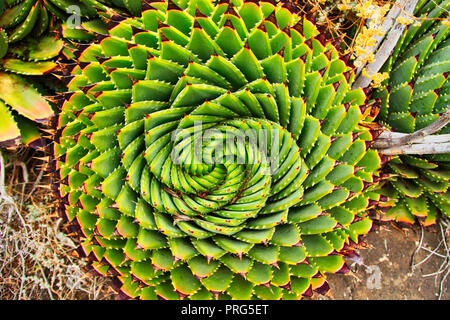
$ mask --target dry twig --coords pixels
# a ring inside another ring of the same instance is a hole
[[[417,131],[411,134],[395,133],[396,132],[385,131],[377,138],[373,144],[374,148],[379,149],[380,153],[387,155],[414,154],[435,154],[450,153],[450,134],[436,135],[432,135],[440,130],[450,122],[450,108],[440,116],[441,117],[428,126]]]
[[[434,276],[436,285],[439,288],[438,293],[438,300],[441,299],[444,292],[444,286],[448,277],[450,273],[450,252],[449,247],[447,243],[447,234],[450,229],[450,222],[443,216],[438,223],[441,233],[441,240],[436,247],[432,251],[423,246],[423,230],[422,228],[421,239],[412,256],[411,271],[412,269],[413,273],[416,268],[430,259],[431,257],[436,256],[443,260],[438,270],[432,273],[424,274],[423,277],[429,277]],[[423,259],[417,263],[414,262],[416,255],[420,250],[424,250],[430,253]],[[438,253],[438,249],[439,251],[442,245],[443,247],[443,254]]]

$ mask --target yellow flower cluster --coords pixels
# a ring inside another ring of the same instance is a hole
[[[375,0],[334,0],[333,2],[345,15],[345,11],[353,11],[361,19],[361,23],[365,25],[356,33],[358,34],[354,40],[352,47],[353,54],[355,59],[354,65],[358,68],[368,63],[374,62],[375,56],[371,49],[378,43],[376,38],[383,35],[382,24],[386,15],[392,6],[389,2],[385,2],[385,4],[380,4],[381,1]],[[320,3],[330,1],[328,0],[312,0]]]
[[[376,41],[375,36],[381,36],[382,34],[381,30],[380,30],[376,28],[371,28],[363,27],[362,31],[361,32],[358,36],[355,41],[355,46],[363,48],[364,47],[372,47],[376,45]]]
[[[365,67],[362,71],[362,75],[371,79],[372,81],[371,86],[376,88],[381,86],[382,82],[388,78],[389,76],[387,72],[381,73],[376,73],[372,75],[369,75]]]
[[[352,5],[350,0],[342,0],[342,2],[338,4],[337,5],[338,9],[342,11],[351,10],[353,7],[353,5]]]
[[[381,26],[385,16],[390,8],[389,4],[379,5],[372,0],[360,0],[355,6],[354,8],[359,16],[366,20],[367,19],[369,23],[365,26],[362,29],[355,40],[354,47],[353,47],[355,58],[354,66],[359,67],[367,63],[372,63],[374,60],[374,55],[369,49],[375,46],[377,42],[375,37],[384,34]]]
[[[408,17],[401,16],[397,18],[396,21],[401,24],[406,25],[406,26],[411,24],[415,21],[409,17]]]
[[[372,21],[376,21],[381,20],[385,15],[389,9],[389,5],[385,4],[387,5],[380,6],[376,3],[375,3],[371,0],[362,0],[357,3],[354,9],[356,10],[358,16],[359,16],[365,19],[372,19]]]

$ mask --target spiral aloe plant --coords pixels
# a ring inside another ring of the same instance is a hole
[[[378,179],[373,173],[382,164],[378,152],[368,149],[377,127],[369,122],[370,106],[365,105],[364,90],[349,90],[355,74],[324,34],[320,33],[312,22],[297,13],[294,5],[269,1],[221,1],[215,6],[208,0],[144,2],[142,18],[111,17],[108,34],[97,34],[97,43],[80,45],[78,63],[69,63],[61,69],[70,89],[59,97],[60,111],[53,153],[62,213],[77,226],[84,253],[91,259],[93,267],[101,274],[115,276],[117,290],[128,297],[146,299],[204,299],[215,298],[252,299],[297,299],[311,295],[313,290],[323,293],[329,289],[324,274],[347,271],[343,255],[355,248],[360,236],[369,232],[373,223],[365,215]]]
[[[444,19],[448,19],[448,10],[450,6],[450,0],[442,1],[419,1],[415,11],[418,23],[408,26],[390,58],[384,67],[384,71],[390,72],[390,78],[385,86],[375,92],[374,97],[382,99],[381,109],[377,119],[398,132],[411,133],[426,127],[438,119],[442,113],[448,109],[449,103],[450,43],[449,33],[450,28]],[[435,223],[438,211],[450,216],[450,195],[449,191],[450,167],[450,154],[418,156],[408,155],[398,157],[388,163],[387,168],[394,176],[381,192],[385,195],[398,200],[397,204],[385,212],[384,219],[392,219],[404,223],[413,224],[418,218],[421,224],[428,226]],[[440,130],[441,135],[450,133],[450,126],[448,125]]]

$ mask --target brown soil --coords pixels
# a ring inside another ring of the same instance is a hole
[[[445,259],[434,255],[412,271],[411,266],[412,257],[421,238],[420,228],[399,230],[392,225],[384,225],[379,230],[368,235],[363,240],[372,247],[360,250],[363,265],[349,262],[352,274],[345,276],[332,274],[327,276],[331,289],[332,299],[345,300],[403,300],[407,299],[416,300],[436,300],[439,294],[440,278],[436,281],[434,276],[423,276],[438,271]],[[441,238],[440,229],[436,228],[424,232],[423,247],[433,250],[438,246]],[[441,299],[450,300],[450,277],[444,282]],[[430,253],[421,248],[416,254],[414,260],[416,264],[426,258]],[[443,254],[443,245],[436,253]]]

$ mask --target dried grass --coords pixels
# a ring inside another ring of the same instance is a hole
[[[441,216],[438,222],[438,225],[440,237],[440,241],[436,247],[432,250],[429,249],[423,245],[424,231],[421,227],[421,239],[413,254],[411,264],[411,270],[413,271],[420,265],[428,261],[431,257],[435,256],[441,259],[441,263],[437,271],[427,274],[421,276],[426,277],[435,277],[435,285],[439,288],[438,293],[438,300],[441,300],[444,291],[444,287],[447,285],[448,277],[450,273],[450,220],[443,216]],[[420,250],[426,251],[429,254],[419,262],[415,263],[415,257]]]
[[[0,153],[0,299],[5,300],[38,299],[61,299],[65,300],[82,299],[110,299],[112,295],[108,279],[100,276],[94,276],[87,272],[86,261],[77,257],[76,250],[77,244],[62,231],[64,222],[57,216],[53,194],[49,189],[48,180],[44,175],[44,169],[38,169],[37,160],[33,160],[29,150],[22,149],[16,152],[9,161]],[[27,162],[18,159],[29,159]]]

